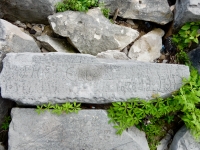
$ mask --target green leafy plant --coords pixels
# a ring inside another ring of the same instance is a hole
[[[177,47],[179,52],[177,54],[177,59],[179,63],[186,63],[186,65],[189,61],[187,56],[186,51],[192,44],[193,43],[197,43],[198,45],[199,41],[198,38],[200,35],[198,32],[198,31],[200,28],[200,21],[198,22],[189,22],[182,26],[182,27],[177,34],[173,35],[172,41]]]
[[[89,8],[93,7],[97,7],[98,5],[98,0],[65,0],[62,2],[58,2],[56,5],[56,11],[59,12],[63,12],[67,10],[80,11],[84,11],[84,12],[88,10]]]
[[[45,111],[49,111],[56,114],[60,115],[60,114],[64,113],[68,114],[69,113],[74,113],[72,112],[78,113],[79,110],[81,110],[81,104],[77,104],[76,102],[72,103],[67,102],[65,103],[60,105],[56,104],[54,105],[50,103],[48,104],[44,104],[40,106],[37,106],[36,112],[39,114],[44,112]]]
[[[8,130],[11,119],[11,117],[10,116],[6,116],[4,119],[4,121],[1,126],[1,129],[6,130]]]
[[[132,99],[125,102],[116,102],[112,104],[108,111],[108,117],[110,118],[109,123],[114,123],[114,128],[117,130],[116,133],[121,135],[123,131],[130,127],[135,125],[137,127],[142,130],[146,133],[149,144],[151,150],[155,150],[157,145],[158,145],[161,138],[163,138],[166,133],[165,126],[173,121],[174,116],[179,116],[183,120],[185,124],[190,130],[193,136],[197,139],[200,137],[200,110],[198,107],[200,100],[200,77],[197,70],[191,67],[191,73],[189,79],[183,79],[183,85],[179,91],[175,91],[171,97],[165,99],[158,97],[156,99],[149,101],[138,99]]]
[[[190,47],[193,41],[194,42],[198,44],[199,43],[198,38],[200,35],[198,32],[197,32],[200,27],[200,21],[198,22],[189,22],[182,26],[182,27],[177,34],[173,35],[172,41],[176,44],[179,50],[184,50],[186,48]]]
[[[106,18],[109,18],[110,9],[106,8],[104,3],[100,3],[98,6],[100,7],[101,11]]]
[[[109,12],[111,11],[107,8],[106,9],[104,3],[102,3],[98,4],[98,0],[63,0],[63,2],[58,2],[56,5],[56,11],[59,12],[63,12],[67,10],[77,11],[81,11],[85,12],[88,11],[89,8],[96,7],[100,7],[101,9],[101,11],[106,18],[110,17],[109,16]]]

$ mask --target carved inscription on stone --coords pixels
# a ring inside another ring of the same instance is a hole
[[[185,66],[179,65],[144,63],[129,61],[109,61],[97,59],[93,56],[87,55],[57,53],[41,54],[23,53],[25,54],[8,54],[4,60],[4,65],[0,80],[1,86],[1,92],[3,97],[13,99],[20,103],[29,104],[40,104],[39,100],[43,103],[53,102],[54,103],[58,102],[73,101],[75,99],[80,102],[97,103],[106,103],[114,101],[125,100],[136,97],[147,99],[151,99],[152,94],[158,94],[161,96],[167,95],[181,87],[183,77],[189,77],[189,69]]]
[[[114,124],[108,124],[108,120],[106,112],[102,110],[82,110],[77,114],[60,115],[60,116],[47,112],[40,115],[37,114],[34,109],[22,109],[14,108],[12,111],[12,127],[10,128],[9,145],[10,150],[37,150],[35,149],[44,150],[115,150],[149,150],[148,145],[144,133],[135,129],[131,132],[126,131],[120,136],[115,134],[116,130],[112,126]],[[143,141],[142,146],[139,142]],[[137,136],[134,134],[137,133]]]

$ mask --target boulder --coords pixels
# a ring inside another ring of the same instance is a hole
[[[190,132],[190,130],[188,130],[184,125],[175,135],[173,139],[172,144],[170,146],[169,150],[200,150],[200,142],[197,142],[193,137]]]
[[[56,33],[64,37],[69,37],[69,38],[71,42],[81,53],[85,53],[89,54],[96,55],[101,52],[108,50],[121,50],[136,39],[139,35],[138,31],[135,30],[127,27],[123,27],[118,25],[113,24],[106,18],[102,15],[102,13],[99,8],[94,8],[96,9],[90,9],[87,13],[74,11],[68,11],[49,16],[48,18],[51,26],[55,33]]]
[[[159,57],[160,57],[160,51],[162,48],[162,36],[164,35],[164,31],[162,29],[156,28],[158,29],[155,29],[142,36],[136,41],[134,43],[131,47],[129,51],[129,52],[128,56],[132,59],[134,60],[148,62],[152,62]]]
[[[33,38],[27,34],[23,32],[16,26],[2,19],[0,19],[0,56],[0,72],[2,68],[2,59],[5,57],[6,53],[13,52],[17,53],[20,52],[40,52],[40,50]]]
[[[121,52],[117,50],[107,50],[107,51],[99,53],[98,53],[96,57],[99,58],[112,59],[127,60],[129,59],[124,52]]]
[[[171,11],[168,3],[167,0],[124,0],[123,1],[117,0],[99,0],[100,3],[104,3],[105,7],[108,8],[109,8],[111,14],[114,15],[116,9],[120,9],[119,10],[118,16],[124,18],[131,19],[135,19],[149,21],[164,25],[173,20],[173,15]]]
[[[55,13],[55,7],[56,3],[63,1],[61,0],[30,0],[26,1],[20,0],[2,0],[0,1],[0,5],[2,8],[1,10],[3,14],[5,19],[13,21],[19,20],[23,22],[28,22],[37,23],[48,24],[48,22],[47,17]],[[0,13],[1,15],[1,11]]]
[[[192,64],[198,71],[200,74],[200,47],[196,47],[198,48],[194,49],[188,53],[189,58]]]
[[[109,150],[113,149],[118,150],[149,150],[146,138],[144,132],[140,131],[135,127],[130,128],[128,131],[124,131],[121,136],[115,134],[116,130],[113,128],[113,124],[108,124],[109,119],[108,119],[106,111],[102,110],[82,110],[77,114],[64,114],[59,116],[51,113],[47,111],[39,115],[36,113],[35,109],[14,108],[11,113],[12,117],[12,121],[10,125],[9,132],[9,150],[20,150],[24,149],[29,150],[36,149],[43,150],[69,150]]]
[[[166,64],[144,63],[127,60],[121,60],[99,59],[94,56],[86,54],[74,54],[54,52],[45,54],[39,53],[8,53],[3,62],[3,69],[0,75],[0,84],[2,97],[14,100],[19,104],[32,105],[37,105],[45,103],[64,103],[68,101],[71,102],[75,101],[83,103],[93,103],[100,104],[121,101],[126,101],[131,98],[142,98],[148,100],[152,99],[152,95],[156,93],[163,97],[171,95],[172,92],[177,90],[182,86],[182,77],[189,78],[189,66],[173,64]]]
[[[175,7],[174,24],[174,29],[177,30],[183,26],[186,22],[193,22],[200,21],[200,1],[198,0],[177,0],[176,3]]]
[[[38,36],[37,39],[38,40],[40,41],[42,46],[46,49],[51,52],[63,52],[72,53],[76,51],[78,51],[66,40],[68,39],[64,39],[54,38],[47,35],[41,35],[43,36]]]

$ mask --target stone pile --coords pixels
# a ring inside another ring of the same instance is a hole
[[[55,8],[55,4],[63,0],[1,0],[0,5],[0,85],[1,90],[0,103],[0,127],[5,117],[14,104],[13,100],[21,107],[34,107],[39,104],[72,102],[76,101],[82,103],[105,104],[112,102],[122,101],[126,101],[131,98],[142,98],[146,100],[151,100],[153,95],[158,94],[163,97],[170,96],[172,92],[179,89],[182,83],[182,77],[189,78],[189,69],[187,66],[171,64],[157,64],[148,62],[156,62],[156,59],[162,56],[161,53],[164,49],[162,44],[164,39],[171,35],[173,30],[179,29],[182,25],[188,21],[200,21],[200,5],[199,0],[193,0],[177,1],[174,7],[174,0],[139,0],[135,1],[99,0],[99,2],[104,1],[105,8],[110,8],[110,18],[113,17],[114,24],[109,20],[103,16],[99,8],[93,8],[88,10],[88,12],[68,11],[60,13],[56,13]],[[108,124],[107,112],[104,110],[82,110],[77,114],[62,115],[58,116],[48,112],[38,115],[33,108],[13,108],[11,113],[12,119],[9,130],[8,150],[57,150],[61,149],[86,150],[149,150],[145,134],[134,127],[128,129],[120,136],[116,135],[112,124]],[[170,150],[178,150],[184,147],[191,149],[200,150],[199,143],[195,142],[186,128],[182,128],[176,135],[171,145]],[[199,57],[197,57],[199,47],[190,53],[190,59],[196,59],[192,61],[198,68]],[[168,136],[162,140],[158,150],[165,150],[168,146],[171,136]],[[170,23],[173,19],[174,12],[174,20],[168,32],[163,25]],[[167,61],[164,54],[163,60]],[[40,53],[42,52],[54,52],[52,53]],[[81,54],[70,54],[72,53],[83,53]],[[187,144],[188,140],[191,145]]]

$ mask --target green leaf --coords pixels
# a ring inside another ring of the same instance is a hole
[[[181,29],[183,30],[187,30],[190,29],[190,25],[191,27],[190,23],[186,23],[184,26],[183,25]]]
[[[185,42],[186,43],[190,43],[192,41],[189,39],[185,39],[184,43]]]
[[[195,37],[194,42],[198,44],[199,42],[197,37],[196,39]]]

